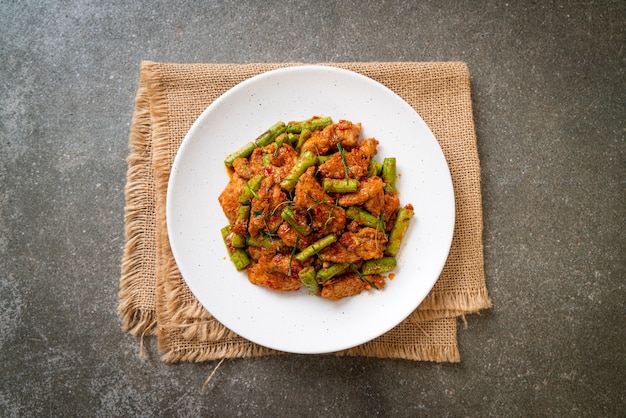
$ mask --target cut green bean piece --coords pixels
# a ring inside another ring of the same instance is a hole
[[[280,183],[280,187],[284,190],[288,191],[292,191],[294,189],[299,178],[308,168],[317,164],[318,162],[318,158],[313,152],[309,150],[305,150],[299,157],[292,169],[285,179]]]
[[[250,260],[248,255],[243,248],[235,248],[232,243],[232,225],[227,225],[221,229],[221,234],[228,253],[231,260],[235,266],[238,271],[244,269],[250,264]]]
[[[275,239],[269,236],[261,235],[255,237],[248,236],[246,239],[246,244],[251,247],[262,247],[270,250],[277,251],[282,250],[285,246],[284,242],[280,239]]]
[[[357,179],[333,179],[325,178],[323,182],[323,187],[326,192],[333,193],[347,193],[356,192],[358,187],[359,183]]]
[[[337,236],[330,234],[312,244],[296,255],[295,257],[298,261],[302,262],[311,257],[324,248],[337,241]]]
[[[245,248],[246,246],[246,239],[241,235],[234,233],[233,232],[230,239],[231,245],[232,247],[237,248]]]
[[[367,260],[363,263],[360,270],[361,274],[365,276],[369,275],[386,273],[392,270],[396,267],[396,261],[395,257],[381,257],[383,258]]]
[[[379,162],[372,159],[371,158],[368,165],[368,169],[367,176],[370,177],[379,176],[382,170],[382,163]]]
[[[313,294],[319,294],[319,285],[316,279],[316,272],[314,266],[307,266],[301,270],[298,274],[300,280],[305,287]]]
[[[282,145],[286,143],[293,146],[297,143],[299,136],[299,135],[287,133],[282,133],[277,137],[275,141],[279,149]]]
[[[234,161],[238,158],[248,158],[257,147],[254,142],[250,142],[245,145],[225,158],[224,163],[227,167],[232,167]]]
[[[293,147],[295,147],[297,144],[299,140],[300,135],[292,134],[288,134],[288,138],[287,140],[289,144]]]
[[[346,211],[346,216],[348,219],[355,220],[360,224],[368,227],[375,228],[379,225],[379,219],[370,213],[363,209],[357,206],[349,206]]]
[[[250,216],[250,206],[248,205],[243,205],[238,208],[238,212],[237,217],[235,221],[235,223],[242,222],[244,222],[248,220]]]
[[[241,248],[236,248],[230,255],[231,260],[234,264],[237,270],[239,271],[244,269],[250,264],[250,260],[248,255],[245,250]]]
[[[244,188],[239,199],[239,203],[244,204],[249,204],[253,196],[256,196],[256,193],[259,189],[264,176],[260,175],[256,175],[249,180],[244,187]]]
[[[295,147],[297,151],[301,151],[300,150],[307,139],[309,139],[311,135],[311,131],[307,129],[303,129],[300,133]]]
[[[322,268],[317,272],[316,277],[317,281],[323,283],[335,276],[340,274],[344,272],[350,267],[350,263],[334,263],[326,268]]]
[[[396,157],[388,157],[383,160],[381,171],[381,178],[385,184],[384,188],[387,193],[396,193],[397,191],[395,186],[396,178]]]
[[[286,221],[299,233],[304,236],[308,236],[311,232],[311,228],[307,224],[303,224],[300,219],[296,219],[296,215],[291,208],[287,206],[283,209],[281,213],[281,217]]]
[[[282,133],[276,137],[275,142],[277,146],[277,149],[281,147],[286,142],[288,142],[288,134],[283,132],[284,133]]]
[[[320,118],[315,118],[303,121],[291,122],[287,125],[286,132],[291,133],[301,133],[304,129],[312,131],[320,130],[333,123],[331,117],[322,117]]]
[[[265,167],[269,167],[270,165],[271,159],[270,154],[267,149],[264,148],[263,150],[262,161],[262,166]]]
[[[284,132],[286,128],[284,123],[282,121],[278,121],[262,134],[255,140],[255,145],[258,147],[263,147],[268,145],[273,142],[280,134]]]
[[[229,238],[229,235],[231,235],[232,229],[232,225],[227,225],[220,230],[223,240],[229,254],[230,255],[232,251],[232,245]]]
[[[385,250],[385,253],[391,256],[395,256],[398,252],[404,236],[409,226],[411,218],[414,214],[413,209],[408,207],[398,208],[398,212],[393,226],[388,239],[388,244]]]
[[[249,218],[250,212],[250,205],[243,205],[238,208],[238,214],[236,219],[233,225],[232,234],[230,241],[232,247],[241,248],[245,246],[245,240],[244,236],[248,227]]]
[[[329,155],[326,155],[322,156],[318,156],[318,161],[320,165],[324,163],[330,159],[332,157]]]
[[[396,189],[395,185],[396,179],[396,157],[388,157],[383,160],[382,169],[382,179],[386,185],[384,187],[386,192],[391,193],[396,193]]]

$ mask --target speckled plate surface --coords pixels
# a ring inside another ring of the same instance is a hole
[[[220,97],[204,111],[188,132],[174,161],[167,194],[167,223],[171,247],[182,276],[195,296],[212,315],[232,331],[260,345],[287,352],[300,353],[328,353],[352,347],[378,337],[405,319],[424,299],[436,281],[446,261],[454,229],[454,193],[447,163],[436,139],[416,111],[389,89],[369,78],[350,71],[324,66],[299,66],[271,71],[246,80]],[[313,115],[330,116],[336,121],[343,119],[363,123],[362,137],[375,137],[379,142],[377,161],[389,156],[396,156],[401,204],[413,203],[415,214],[398,256],[395,278],[381,291],[374,290],[338,301],[330,301],[310,295],[303,289],[297,292],[281,293],[250,284],[245,272],[237,272],[229,259],[219,231],[228,222],[216,199],[229,180],[223,164],[224,157],[255,138],[275,122],[307,119]]]

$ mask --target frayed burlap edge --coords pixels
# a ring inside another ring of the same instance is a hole
[[[154,272],[145,272],[146,267],[149,271],[151,266],[145,266],[140,255],[146,250],[144,246],[146,242],[146,228],[150,225],[155,226],[149,218],[153,212],[153,203],[150,193],[144,193],[146,184],[150,184],[153,177],[152,164],[151,117],[147,89],[145,82],[145,74],[141,72],[129,140],[130,153],[127,159],[128,166],[125,193],[126,198],[125,215],[125,244],[121,268],[118,314],[122,321],[122,329],[134,335],[153,335],[156,331],[156,313],[154,307],[154,297],[148,298],[149,302],[145,303],[141,296],[145,296],[145,289],[154,287],[156,283],[145,283],[156,281]]]
[[[481,310],[492,308],[492,303],[490,298],[486,289],[478,289],[474,291],[469,291],[464,294],[450,294],[435,292],[430,292],[426,299],[420,305],[408,318],[422,321],[441,318],[479,313]],[[435,307],[441,306],[455,306],[455,309],[431,309]]]
[[[224,359],[245,358],[275,355],[284,353],[259,345],[244,339],[231,332],[231,336],[220,340],[209,342],[199,339],[200,337],[181,343],[171,345],[170,349],[161,355],[161,360],[168,363],[177,363],[182,361],[197,362],[201,362]],[[166,333],[172,330],[166,330],[165,338],[172,338]],[[177,341],[175,335],[171,341]]]

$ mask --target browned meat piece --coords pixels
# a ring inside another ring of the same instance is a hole
[[[298,277],[298,273],[303,268],[302,263],[290,255],[284,254],[271,254],[267,253],[260,258],[258,264],[260,264],[262,270],[269,274],[278,273],[287,276]]]
[[[347,231],[356,232],[359,228],[361,224],[356,220],[353,220],[348,223],[347,222],[346,229]]]
[[[279,183],[286,177],[297,160],[298,156],[297,152],[289,144],[284,144],[280,148],[274,143],[264,147],[255,149],[250,157],[246,167],[236,159],[233,165],[235,172],[242,171],[244,175],[250,172],[250,176],[260,174],[265,177],[272,176],[275,182]]]
[[[320,238],[317,235],[313,234],[307,236],[303,236],[299,234],[293,229],[289,223],[283,222],[280,226],[277,232],[280,239],[284,242],[287,247],[292,248],[296,245],[296,238],[297,240],[297,248],[301,250],[312,244]]]
[[[359,143],[358,147],[354,148],[350,151],[344,153],[349,177],[355,178],[359,179],[367,175],[370,158],[377,153],[377,149],[378,141],[373,138],[363,140]],[[319,168],[320,173],[326,177],[338,179],[345,178],[346,174],[346,170],[343,163],[343,159],[340,153],[335,153],[323,164]]]
[[[346,232],[342,234],[338,241],[323,249],[319,253],[319,258],[324,261],[336,263],[340,263],[344,262],[355,263],[359,261],[382,257],[387,240],[382,231],[377,231],[373,228],[361,228],[358,232]]]
[[[329,125],[321,131],[316,131],[304,144],[301,151],[309,150],[317,155],[324,155],[340,141],[344,148],[352,148],[356,146],[360,133],[361,127],[361,123],[355,124],[349,121],[341,120],[338,123]]]
[[[335,136],[344,148],[351,148],[356,146],[360,134],[361,128],[361,123],[353,124],[352,122],[345,120],[340,120],[334,125],[335,131]]]
[[[272,255],[276,254],[276,252],[272,250],[267,249],[263,247],[259,247],[249,246],[247,249],[249,255],[252,260],[258,261],[261,257],[266,256],[272,256]]]
[[[275,232],[283,221],[281,216],[280,205],[287,200],[287,197],[278,184],[275,184],[272,177],[265,177],[262,182],[256,197],[251,200],[251,209],[248,230],[251,236],[256,237],[260,231],[264,230],[271,233]]]
[[[362,151],[358,148],[354,148],[351,152],[344,152],[346,164],[348,168],[348,177],[359,179],[367,175],[369,161],[369,157]],[[330,157],[326,162],[319,166],[319,170],[322,175],[329,178],[342,179],[346,177],[346,171],[341,154],[337,152]]]
[[[282,144],[284,145],[277,149],[274,145],[273,151],[270,155],[270,164],[276,167],[280,167],[285,174],[288,174],[291,169],[295,164],[298,158],[298,154],[291,146],[287,144]]]
[[[249,167],[249,163],[248,159],[244,158],[238,158],[233,161],[233,168],[236,173],[242,178],[249,180],[254,174]]]
[[[263,159],[264,155],[267,154],[267,147],[262,148],[256,148],[249,157],[248,168],[254,175],[259,174],[266,175]]]
[[[356,193],[347,193],[340,196],[338,200],[338,204],[345,207],[353,205],[362,205],[371,213],[375,216],[378,217],[384,205],[384,182],[379,177],[375,176],[370,178],[363,178],[360,182]]]
[[[369,158],[370,158],[377,154],[377,146],[380,142],[374,138],[369,138],[361,141],[358,146],[361,151]]]
[[[342,262],[356,263],[362,259],[355,253],[349,251],[347,247],[339,242],[336,242],[323,249],[318,253],[319,257],[322,261],[336,263],[344,263]]]
[[[237,217],[237,212],[240,205],[239,198],[246,183],[246,181],[240,177],[237,173],[233,173],[227,185],[218,198],[218,200],[222,208],[224,213],[228,219],[229,223],[233,224]]]
[[[369,290],[372,286],[371,284],[363,280],[355,273],[348,273],[329,280],[323,284],[321,296],[327,299],[336,300],[346,297],[356,295],[360,293],[364,290]],[[371,275],[364,278],[366,279],[379,289],[384,288],[385,284],[384,277],[379,275]]]
[[[249,281],[254,284],[267,287],[273,290],[280,291],[294,291],[299,289],[301,285],[300,279],[284,275],[280,273],[268,273],[263,270],[261,264],[255,264],[247,270]]]
[[[330,149],[332,145],[332,130],[325,131],[328,127],[322,131],[318,131],[314,132],[310,138],[304,143],[301,149],[301,153],[308,150],[317,155],[323,155],[327,153]]]
[[[321,235],[332,234],[337,234],[341,232],[345,226],[346,220],[345,210],[335,205],[333,200],[323,189],[313,175],[316,168],[312,167],[301,176],[296,186],[295,191],[294,203],[299,206],[307,208],[312,220],[311,227]]]
[[[400,205],[400,201],[398,196],[396,194],[386,193],[384,196],[383,217],[385,224],[385,230],[390,230],[393,226],[395,219],[397,211]]]
[[[351,232],[346,232],[340,237],[338,242],[342,245],[345,246],[348,252],[354,254],[360,259],[365,260],[377,258],[381,258],[383,256],[383,252],[387,239],[382,231],[378,231],[374,228],[367,227],[360,229],[357,233]]]

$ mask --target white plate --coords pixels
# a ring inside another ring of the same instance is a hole
[[[173,164],[167,195],[167,223],[171,247],[182,276],[195,296],[216,319],[240,336],[266,347],[293,353],[327,353],[352,347],[378,337],[401,322],[422,302],[436,281],[446,261],[454,229],[454,193],[447,163],[435,137],[415,110],[389,89],[367,77],[345,70],[322,66],[298,66],[267,72],[247,80],[228,91],[209,106],[193,125],[185,138]],[[383,290],[366,292],[336,302],[309,295],[304,289],[290,293],[275,292],[249,283],[246,274],[237,272],[229,259],[219,231],[228,222],[216,199],[229,180],[223,164],[224,157],[255,138],[275,122],[307,119],[313,115],[330,116],[336,121],[343,119],[363,123],[362,137],[374,137],[380,141],[376,160],[389,156],[397,156],[398,186],[402,205],[413,203],[415,214],[397,259],[396,276]]]

